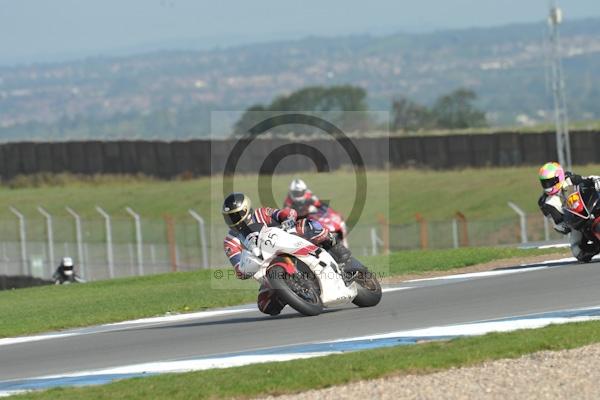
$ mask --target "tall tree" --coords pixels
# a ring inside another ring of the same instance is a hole
[[[458,129],[474,127],[480,127],[487,126],[487,120],[484,112],[476,108],[474,104],[477,98],[476,93],[470,89],[460,88],[446,95],[440,97],[435,103],[432,109],[432,113],[435,120],[435,125],[440,128],[453,129]]]
[[[367,110],[366,97],[367,93],[363,88],[347,85],[326,87],[316,86],[303,88],[288,95],[276,97],[269,106],[255,105],[249,108],[236,123],[234,129],[234,135],[243,135],[255,124],[278,112],[296,111],[313,113],[320,116],[344,130],[364,130],[366,118],[364,114]],[[296,126],[292,128],[295,133],[310,134],[319,130],[314,128],[305,126]],[[271,132],[275,134],[284,134],[290,131],[291,127],[282,127]],[[278,123],[275,119],[274,124]]]
[[[422,105],[403,97],[393,101],[392,107],[392,117],[391,126],[392,130],[415,130],[431,128],[433,126],[434,122],[431,111],[426,107]]]

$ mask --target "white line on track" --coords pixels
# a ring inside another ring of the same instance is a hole
[[[19,344],[44,340],[57,339],[74,336],[91,334],[110,331],[114,328],[126,328],[130,326],[137,326],[141,325],[150,326],[168,323],[193,320],[230,315],[254,312],[258,311],[257,306],[252,304],[236,308],[206,311],[164,316],[139,319],[101,325],[84,329],[80,329],[71,331],[66,331],[63,333],[51,333],[39,335],[7,338],[0,339],[0,346]],[[385,293],[411,289],[410,287],[386,287],[381,290]]]
[[[78,335],[78,333],[53,333],[51,334],[41,335],[18,337],[6,338],[0,339],[0,346],[17,344],[44,340],[51,339],[55,339],[68,337]]]
[[[259,363],[272,362],[277,362],[316,357],[324,355],[323,352],[307,353],[286,353],[262,355],[240,355],[233,357],[218,357],[195,360],[180,360],[143,363],[103,369],[65,374],[39,377],[35,379],[69,378],[87,376],[133,374],[176,373],[196,371],[217,368],[227,368]]]
[[[249,312],[257,310],[256,306],[249,305],[243,308],[227,309],[197,312],[156,317],[145,318],[102,325],[105,327],[119,327],[129,325],[137,325],[142,324],[144,325],[169,322],[177,322],[228,315]]]
[[[7,397],[15,395],[22,394],[29,392],[31,391],[29,390],[15,390],[13,391],[0,391],[0,397]]]
[[[172,315],[157,317],[145,318],[141,319],[101,325],[94,327],[80,329],[69,331],[62,333],[51,333],[39,335],[19,337],[7,338],[0,339],[0,346],[54,339],[105,332],[125,328],[129,326],[137,326],[143,324],[149,326],[166,323],[200,319],[221,316],[237,314],[257,311],[255,304],[248,306],[217,310]]]
[[[382,292],[384,293],[388,293],[393,292],[405,290],[414,289],[414,287],[397,287],[393,286],[391,287],[386,287],[382,288]]]
[[[469,273],[441,276],[437,277],[416,279],[405,281],[409,283],[418,282],[440,280],[466,279],[482,277],[486,277],[504,275],[534,271],[547,268],[546,266],[541,266],[537,267],[527,267],[509,270],[502,270],[488,271]]]
[[[405,283],[440,280],[467,279],[473,278],[505,275],[518,273],[531,272],[547,268],[554,265],[568,263],[572,263],[578,261],[573,257],[566,257],[568,258],[557,259],[544,261],[532,264],[522,264],[516,268],[508,269],[486,271],[469,273],[446,275],[437,277],[416,279],[405,281]],[[599,259],[594,258],[594,260],[600,261],[600,257]]]
[[[410,337],[417,337],[421,338],[440,337],[476,336],[494,332],[508,332],[521,329],[534,329],[543,327],[553,324],[563,324],[573,322],[579,322],[596,320],[600,320],[600,317],[592,316],[578,316],[576,317],[559,317],[537,318],[528,318],[497,321],[493,321],[461,324],[446,326],[429,327],[428,328],[384,333],[383,334],[369,335],[330,341],[334,343],[352,341],[384,339]]]

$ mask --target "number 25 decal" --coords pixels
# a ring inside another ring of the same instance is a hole
[[[268,234],[268,239],[264,241],[264,244],[271,247],[274,247],[274,241],[277,235],[275,233],[272,233]]]

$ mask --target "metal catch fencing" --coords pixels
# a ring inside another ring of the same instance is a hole
[[[210,224],[193,209],[185,216],[174,218],[167,215],[161,219],[144,218],[129,207],[117,215],[111,215],[100,207],[96,208],[96,216],[80,216],[76,210],[67,207],[63,216],[53,215],[43,208],[38,208],[37,213],[25,215],[15,207],[10,208],[15,218],[0,220],[0,275],[25,275],[49,279],[63,256],[73,257],[77,272],[88,281],[206,268],[228,266],[223,250],[223,241],[227,228],[222,224]],[[514,217],[495,219],[467,219],[460,213],[454,219],[439,221],[428,221],[422,218],[410,224],[389,225],[382,223],[355,226],[348,239],[351,250],[358,256],[375,255],[397,250],[451,248],[471,246],[491,246],[516,244],[524,241],[541,241],[561,238],[540,215],[527,215],[524,220]],[[525,222],[525,239],[522,235]]]
[[[416,222],[404,224],[381,225],[373,229],[373,240],[374,245],[372,255],[380,252],[419,249],[438,249],[451,248],[511,245],[565,240],[564,236],[554,231],[550,222],[538,214],[524,215],[520,218],[512,217],[489,219],[467,219],[460,215],[465,219],[455,218],[448,220],[426,220],[418,217]]]
[[[81,216],[76,210],[66,207],[63,215],[53,215],[41,207],[34,213],[25,214],[16,207],[10,207],[14,218],[0,220],[0,275],[12,276],[23,275],[49,279],[64,256],[73,257],[77,273],[88,281],[206,268],[227,267],[228,261],[223,250],[223,240],[228,228],[222,224],[211,224],[195,211],[190,209],[185,216],[174,217],[166,215],[162,218],[144,218],[131,207],[126,207],[123,212],[113,215],[98,206],[93,216]],[[357,254],[364,255],[371,254],[371,226],[353,229],[351,244]]]
[[[54,216],[39,206],[37,215],[25,215],[15,207],[10,207],[15,218],[0,220],[0,275],[27,275],[46,279],[50,278],[63,257],[68,256],[74,258],[77,273],[87,280],[106,279],[125,276],[142,275],[209,267],[214,260],[210,259],[211,251],[203,217],[191,210],[187,219],[166,216],[162,219],[144,219],[129,206],[125,210],[129,217],[113,216],[100,207],[96,207],[97,217],[83,216],[67,206],[64,213],[70,216]]]

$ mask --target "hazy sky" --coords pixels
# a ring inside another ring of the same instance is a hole
[[[106,54],[125,54],[161,48],[200,48],[304,37],[310,35],[329,35],[370,33],[379,34],[399,31],[420,32],[440,29],[498,25],[516,22],[541,21],[545,16],[549,0],[306,0],[298,1],[272,0],[0,0],[0,64],[61,60]],[[567,18],[600,17],[600,0],[561,0],[560,4]]]

